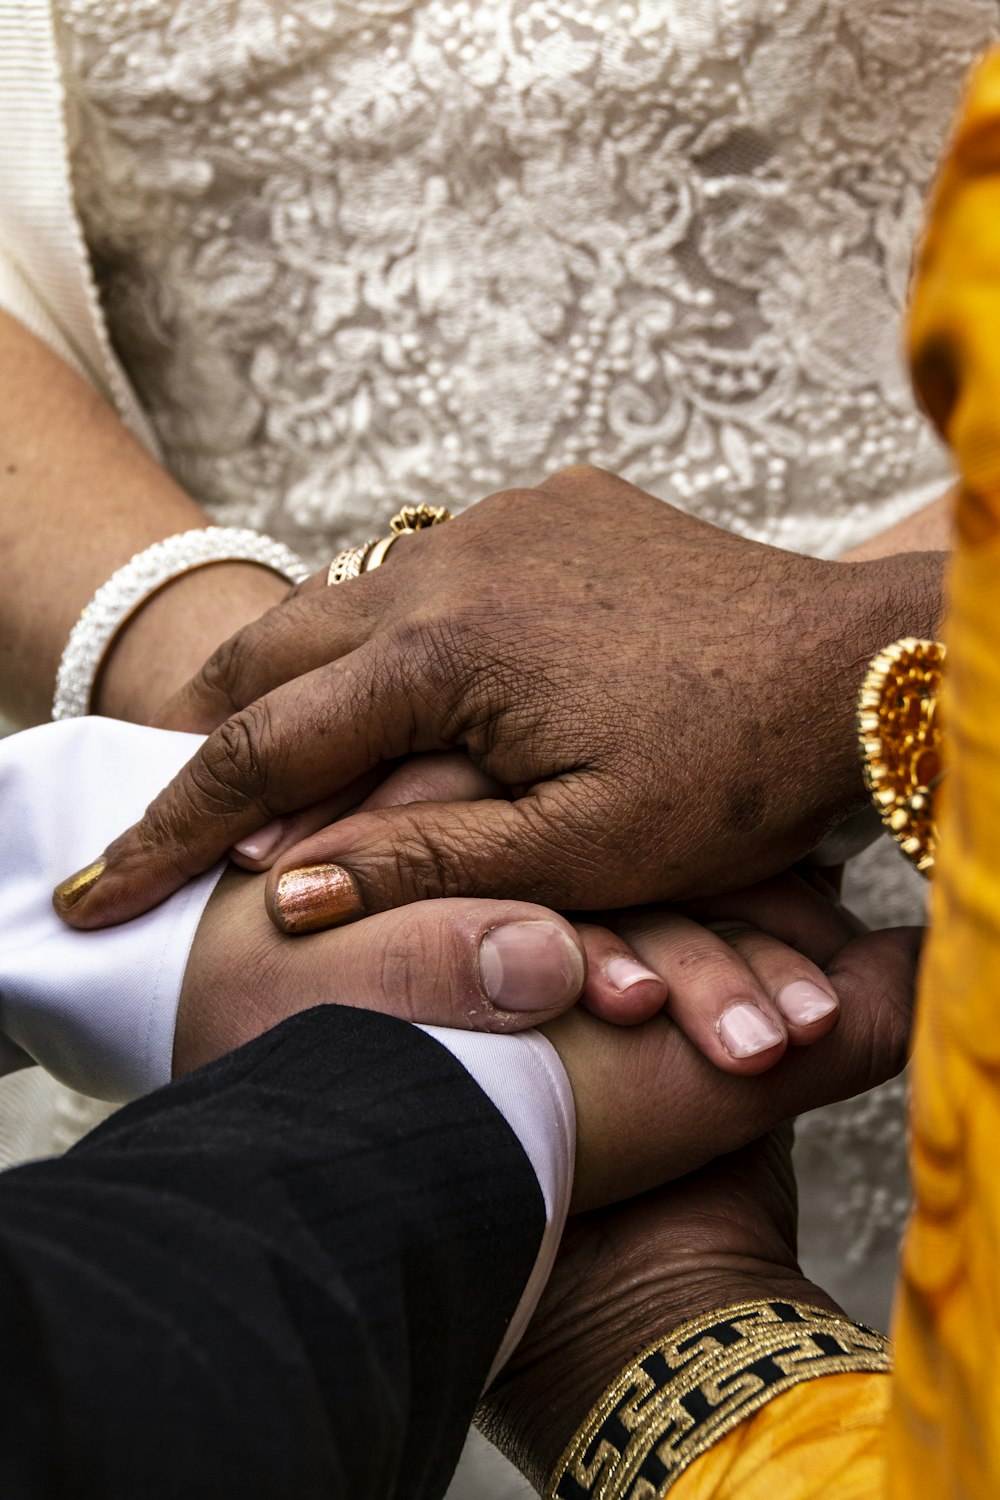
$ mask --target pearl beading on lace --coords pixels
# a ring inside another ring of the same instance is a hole
[[[120,627],[152,594],[179,576],[215,562],[240,561],[261,564],[297,585],[310,575],[306,565],[288,546],[247,528],[208,527],[174,535],[145,549],[117,571],[95,594],[72,630],[58,668],[52,714],[53,721],[87,714],[99,666]]]
[[[496,489],[527,486],[562,465],[593,462],[712,521],[781,546],[835,554],[948,485],[950,465],[913,403],[896,336],[921,206],[968,63],[998,30],[998,0],[900,0],[888,9],[853,0],[735,0],[696,6],[676,0],[281,0],[56,0],[77,201],[118,352],[154,417],[167,468],[218,517],[281,535],[286,524],[319,561],[368,533],[374,517],[404,502],[466,504]]]

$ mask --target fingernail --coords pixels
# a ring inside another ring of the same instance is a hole
[[[288,934],[301,934],[328,929],[356,919],[363,915],[363,904],[354,878],[348,871],[334,864],[322,864],[286,871],[277,882],[274,900],[276,922]]]
[[[271,854],[281,837],[284,825],[281,820],[273,820],[253,834],[235,844],[233,849],[245,857],[255,861],[263,861]]]
[[[788,984],[775,996],[775,1003],[788,1022],[797,1025],[808,1025],[828,1015],[837,1008],[837,1001],[813,982],[806,980],[798,980]]]
[[[719,1031],[721,1039],[728,1052],[735,1058],[745,1058],[767,1050],[781,1043],[783,1039],[780,1032],[758,1007],[745,1003],[734,1005],[724,1012],[719,1023]]]
[[[106,868],[106,861],[103,857],[80,870],[57,885],[53,893],[53,903],[57,910],[65,911],[73,907],[94,885]]]
[[[626,991],[636,984],[653,981],[658,984],[664,983],[654,972],[635,960],[621,956],[610,959],[604,967],[605,975],[611,985],[620,992]]]
[[[512,1011],[542,1011],[575,999],[584,984],[585,968],[583,956],[568,934],[554,923],[539,920],[511,923],[488,932],[481,941],[479,954],[480,974],[484,990],[492,1003],[499,1008]]]

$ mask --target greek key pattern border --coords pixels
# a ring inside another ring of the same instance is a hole
[[[887,1337],[826,1310],[793,1302],[763,1301],[737,1304],[693,1320],[651,1345],[627,1367],[601,1398],[560,1459],[545,1492],[545,1500],[660,1500],[692,1460],[771,1400],[800,1382],[837,1373],[890,1371],[891,1363]]]

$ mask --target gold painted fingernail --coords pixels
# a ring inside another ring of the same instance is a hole
[[[89,891],[106,869],[106,859],[102,857],[69,877],[55,887],[53,894],[53,903],[57,910],[65,911],[73,907],[85,893]]]
[[[363,915],[364,908],[355,880],[348,871],[335,864],[322,864],[287,871],[279,878],[275,890],[274,904],[276,922],[288,934],[303,934],[332,928],[357,919]]]

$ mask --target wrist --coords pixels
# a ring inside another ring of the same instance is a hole
[[[546,1316],[544,1340],[528,1336],[481,1403],[476,1423],[541,1493],[562,1453],[603,1393],[643,1350],[689,1320],[739,1302],[763,1299],[803,1303],[841,1313],[829,1296],[795,1269],[747,1259],[739,1264],[704,1265],[667,1276],[649,1276],[635,1266],[628,1283],[606,1307],[583,1306],[571,1295],[559,1298],[572,1309],[560,1317]]]
[[[151,596],[117,633],[102,664],[93,692],[92,709],[96,713],[137,723],[149,723],[161,705],[189,679],[223,640],[282,600],[289,586],[279,575],[256,563],[234,561],[215,563],[178,576]]]

